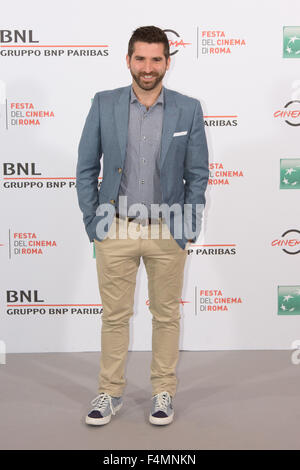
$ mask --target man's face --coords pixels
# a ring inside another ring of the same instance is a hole
[[[166,72],[169,68],[170,62],[170,56],[167,62],[164,53],[164,47],[163,43],[147,43],[138,41],[134,43],[134,51],[130,59],[127,53],[126,57],[127,65],[134,80],[141,89],[149,91],[154,89],[162,80]]]

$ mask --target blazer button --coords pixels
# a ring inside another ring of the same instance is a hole
[[[118,172],[121,173],[122,172],[122,168],[118,168]]]
[[[113,198],[112,200],[111,198],[110,203],[115,204],[115,200]]]

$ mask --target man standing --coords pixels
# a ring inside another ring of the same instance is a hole
[[[95,243],[98,280],[103,309],[101,335],[101,356],[98,394],[91,403],[93,407],[86,417],[86,424],[97,425],[107,424],[123,404],[122,395],[126,383],[124,372],[129,342],[129,320],[132,315],[137,272],[142,256],[148,279],[149,308],[152,315],[152,359],[151,366],[152,406],[149,417],[151,424],[162,425],[171,423],[174,416],[173,399],[176,392],[177,380],[175,370],[179,353],[180,302],[187,248],[199,235],[208,177],[208,152],[201,105],[199,101],[166,88],[162,84],[162,80],[170,65],[168,36],[158,27],[148,26],[137,28],[129,42],[126,60],[132,76],[132,85],[116,89],[96,93],[80,139],[76,174],[79,205],[90,241]],[[103,156],[103,180],[99,191],[97,185]]]

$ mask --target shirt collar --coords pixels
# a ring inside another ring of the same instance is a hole
[[[162,89],[157,99],[153,105],[152,106],[152,107],[158,103],[164,104],[164,86],[162,86]],[[136,101],[139,103],[139,102],[134,92],[132,85],[131,86],[131,92],[130,103],[132,103]]]

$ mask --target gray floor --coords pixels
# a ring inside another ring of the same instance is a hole
[[[151,402],[151,389],[149,379],[151,352],[129,352],[127,366],[127,386],[125,391],[123,407],[107,426],[89,427],[83,422],[91,400],[97,395],[98,368],[100,353],[89,353],[9,354],[5,365],[0,365],[0,449],[7,449],[223,449],[300,449],[300,367],[291,363],[291,351],[234,351],[188,352],[181,352],[177,370],[179,380],[177,392],[174,400],[175,416],[173,423],[167,426],[153,426],[148,421]]]

